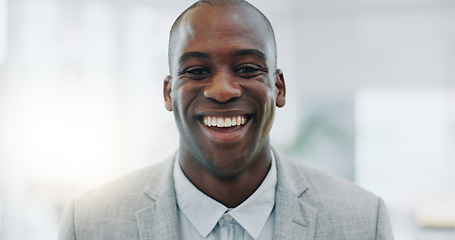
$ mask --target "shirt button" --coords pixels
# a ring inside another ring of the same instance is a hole
[[[233,217],[231,215],[227,214],[224,216],[224,220],[227,222],[231,222],[233,219]]]

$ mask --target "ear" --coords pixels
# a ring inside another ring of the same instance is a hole
[[[171,96],[172,88],[172,79],[169,75],[165,77],[163,84],[163,93],[165,105],[165,107],[168,111],[172,111],[172,100]]]
[[[286,90],[284,77],[283,73],[281,69],[277,69],[275,73],[275,80],[276,100],[276,106],[281,108],[282,107],[285,105],[286,101],[285,99],[286,95]]]

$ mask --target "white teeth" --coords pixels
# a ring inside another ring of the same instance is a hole
[[[218,118],[217,121],[217,126],[220,127],[224,127],[224,119],[222,118]]]
[[[239,115],[239,116],[223,118],[224,117],[206,116],[203,119],[204,124],[208,127],[214,126],[215,127],[228,127],[244,125],[246,122],[246,117],[244,116]]]
[[[231,125],[231,119],[230,118],[226,118],[225,121],[225,127],[230,127]]]

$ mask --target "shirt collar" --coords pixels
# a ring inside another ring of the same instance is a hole
[[[203,238],[206,238],[216,225],[219,220],[228,209],[227,207],[206,195],[194,186],[187,178],[182,171],[177,156],[173,174],[174,178],[177,202],[179,208]],[[250,234],[253,239],[257,239],[272,211],[275,203],[275,192],[277,180],[277,174],[274,154],[272,153],[271,167],[266,177],[256,191],[247,199],[241,204],[235,208],[229,210],[229,214]]]
[[[257,239],[259,236],[264,226],[272,211],[275,204],[275,192],[277,180],[277,174],[275,161],[273,152],[272,155],[271,167],[266,177],[261,184],[257,190],[247,199],[241,204],[229,212],[232,217],[248,232],[253,239]]]

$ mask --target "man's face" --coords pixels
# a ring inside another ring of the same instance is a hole
[[[173,112],[180,135],[180,152],[183,158],[189,158],[211,173],[218,176],[234,176],[252,164],[256,158],[266,151],[270,151],[268,137],[273,122],[275,106],[283,107],[285,94],[284,80],[281,71],[275,69],[275,57],[270,33],[266,31],[266,25],[255,11],[237,6],[220,7],[210,6],[202,6],[191,10],[185,15],[175,34],[177,40],[172,55],[171,77],[166,78],[164,85],[164,95],[166,108]]]

